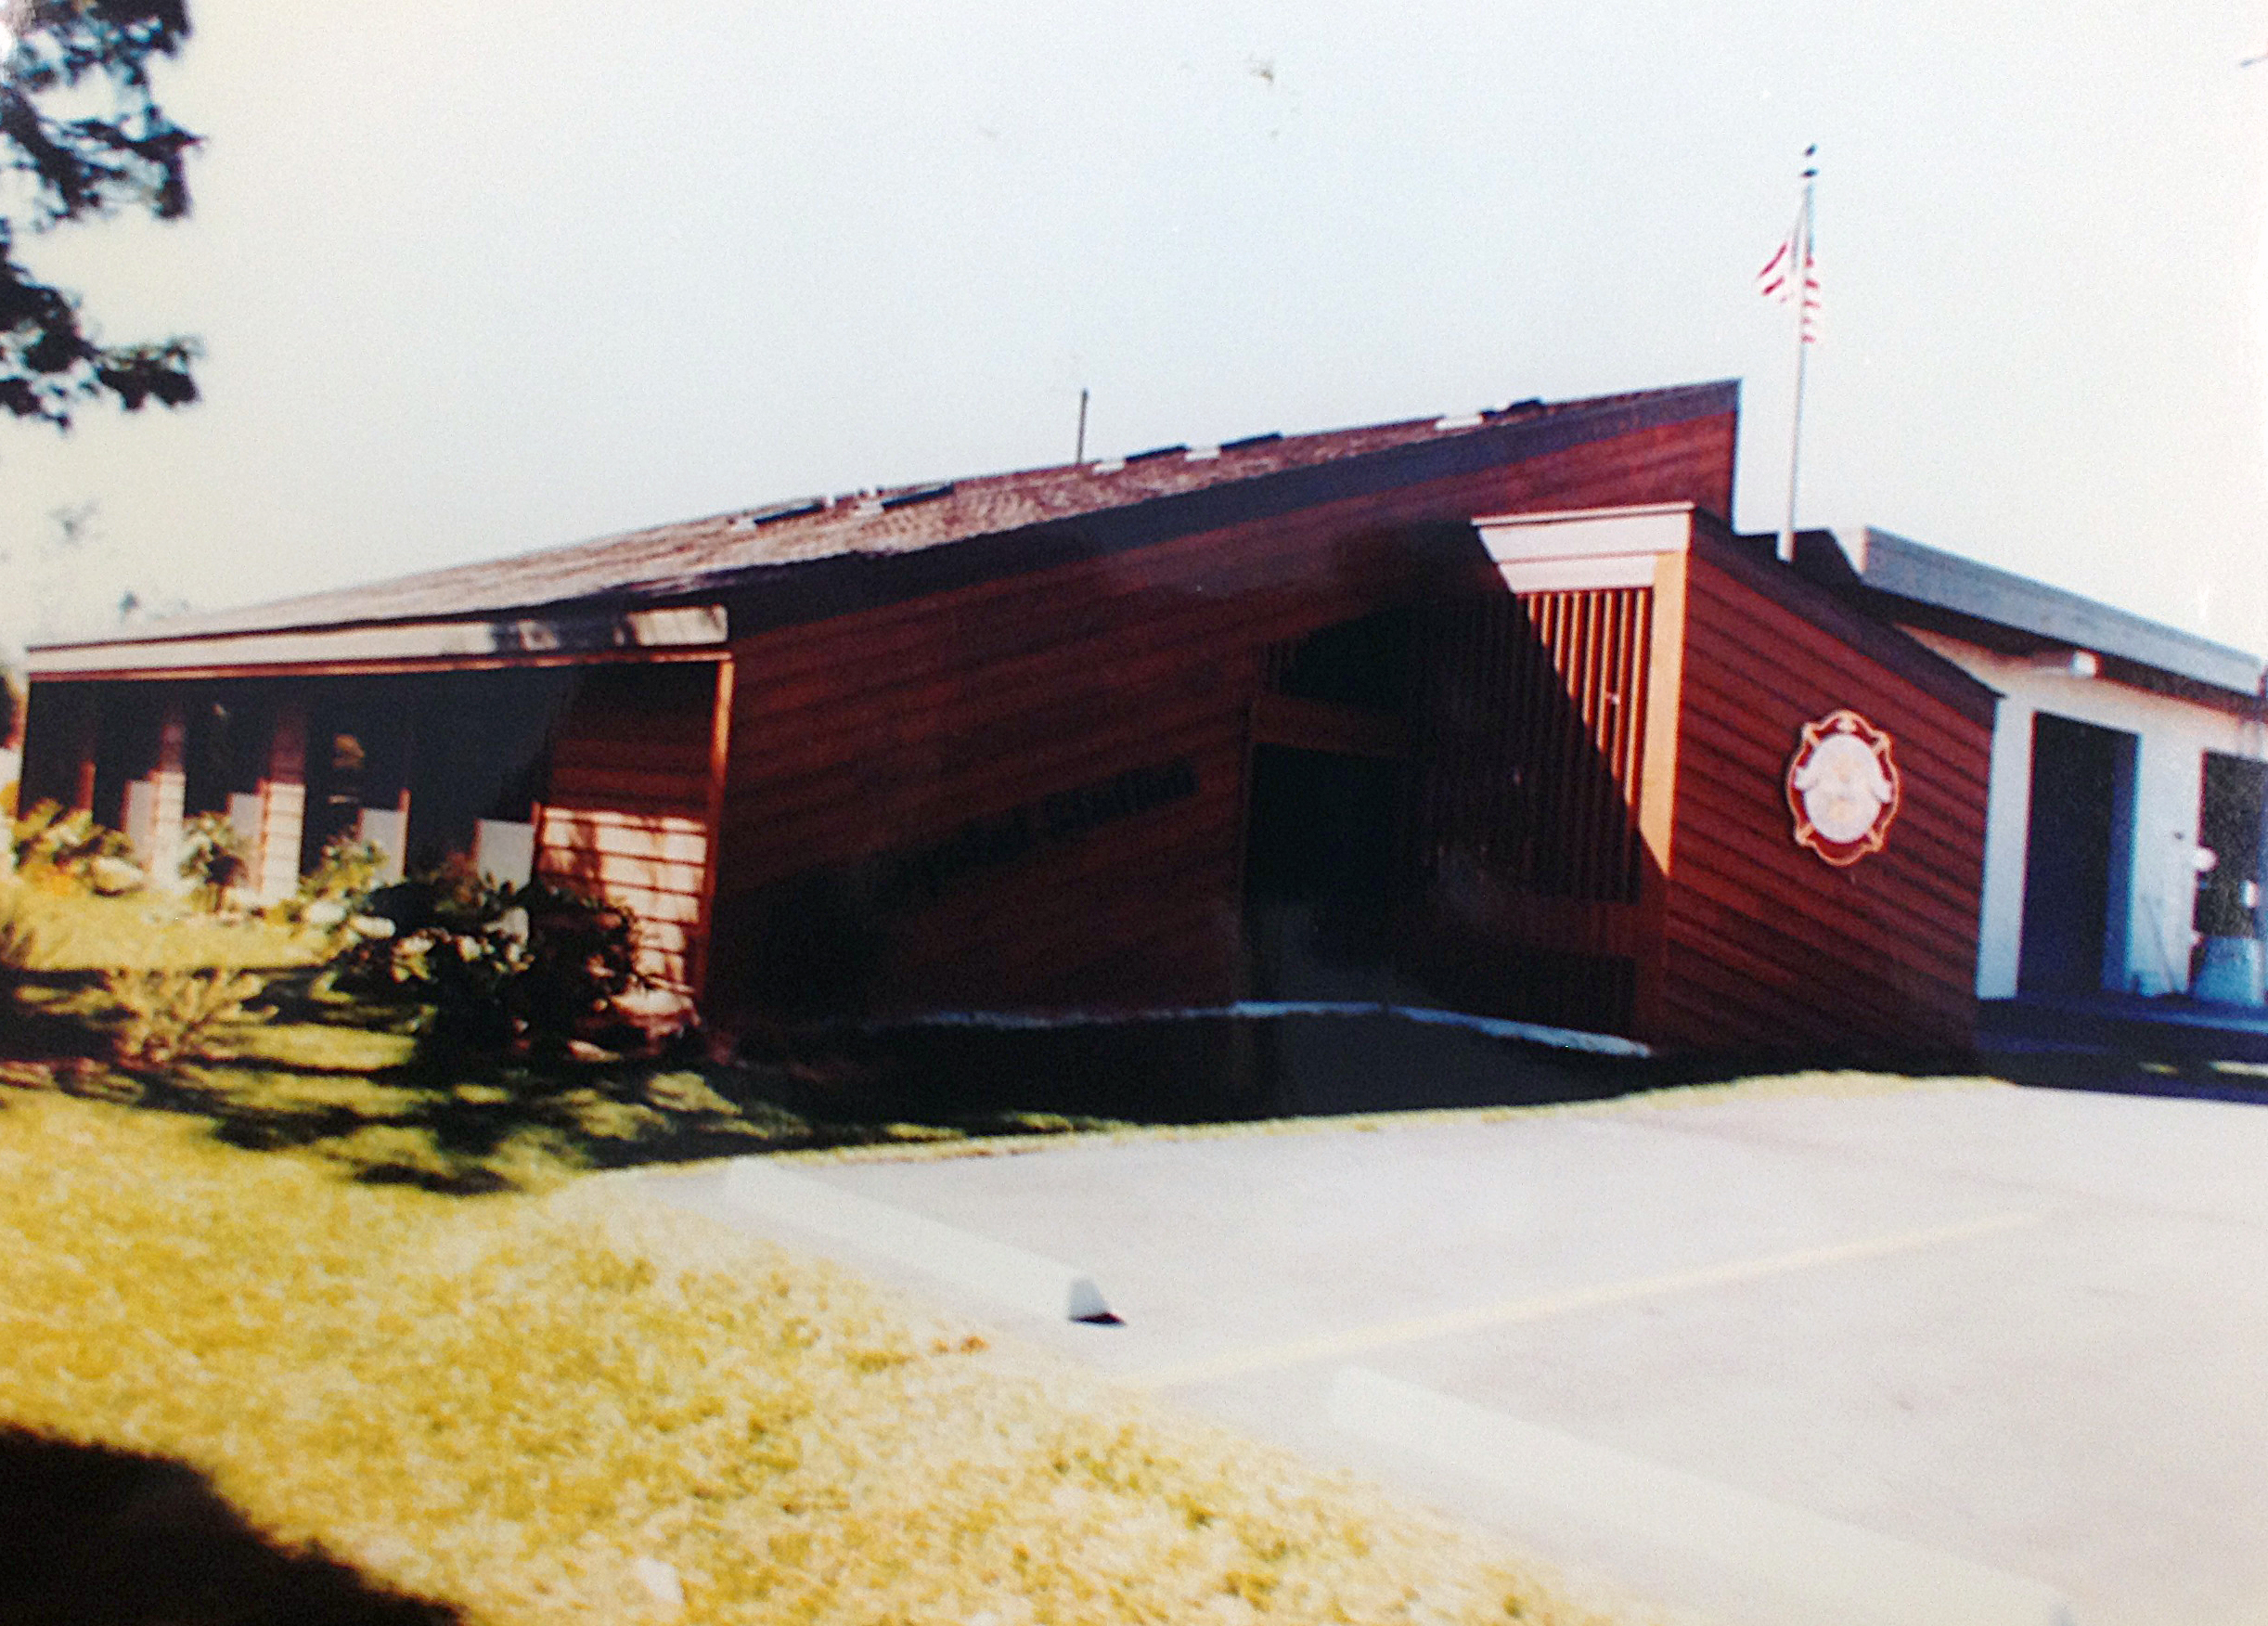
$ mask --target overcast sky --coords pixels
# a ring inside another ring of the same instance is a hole
[[[1717,5],[1708,0],[1007,3],[930,6],[194,0],[195,38],[159,81],[168,109],[202,135],[190,221],[71,227],[32,246],[32,263],[76,289],[110,340],[199,334],[205,402],[179,414],[89,412],[71,436],[0,420],[0,551],[37,546],[58,509],[94,503],[103,553],[79,597],[175,596],[208,608],[522,550],[781,497],[1067,460],[1081,385],[1091,387],[1090,453],[1731,377],[1746,381],[1737,524],[1772,529],[1785,497],[1791,354],[1785,315],[1752,282],[1793,215],[1803,147],[1820,144],[1818,228],[1826,310],[1806,410],[1803,523],[1885,528],[2268,652],[2268,411],[2263,411],[2268,83],[2268,6],[2183,0]]]

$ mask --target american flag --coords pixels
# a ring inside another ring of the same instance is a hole
[[[1821,290],[1816,254],[1801,222],[1789,238],[1782,241],[1757,277],[1759,290],[1762,296],[1785,304],[1794,300],[1798,239],[1802,239],[1802,297],[1800,308],[1801,342],[1808,343],[1818,342],[1821,303]]]

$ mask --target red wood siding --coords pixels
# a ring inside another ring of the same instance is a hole
[[[1757,590],[1698,543],[1689,563],[1674,823],[1656,1038],[1692,1045],[1748,1047],[1848,1042],[1927,1049],[1965,1045],[1973,1030],[1975,955],[1991,728]],[[1802,726],[1840,706],[1854,709],[1891,734],[1904,794],[1885,850],[1839,870],[1796,845],[1783,781]]]
[[[686,990],[693,987],[703,928],[704,890],[709,858],[709,774],[714,664],[611,667],[585,675],[552,739],[548,784],[537,816],[536,874],[593,892],[631,916],[641,970],[665,986]]]
[[[1481,473],[1334,504],[737,640],[729,765],[722,815],[712,1009],[734,1013],[790,1008],[802,996],[889,1011],[955,1005],[1121,1005],[1224,1000],[1238,992],[1246,728],[1267,648],[1408,596],[1444,567],[1439,553],[1414,553],[1410,527],[1495,511],[1687,499],[1720,509],[1729,498],[1733,423],[1730,415],[1627,435]],[[1045,798],[1151,769],[1193,774],[1190,794],[1110,820],[1076,841],[1043,842],[1011,860],[973,865],[930,892],[906,897],[904,867],[940,844],[985,845],[984,820],[1020,818]]]

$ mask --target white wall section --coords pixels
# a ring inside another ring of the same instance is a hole
[[[2184,991],[2188,985],[2204,755],[2209,752],[2268,761],[2268,726],[2213,706],[2077,674],[2073,665],[2005,654],[1927,629],[1907,627],[1915,638],[2002,692],[1992,755],[1978,978],[1980,998],[2009,998],[2016,993],[2021,948],[2033,717],[2041,712],[2133,734],[2139,739],[2134,790],[2133,844],[2125,904],[2128,926],[2123,964],[2107,967],[2106,983],[2116,990],[2152,994]]]

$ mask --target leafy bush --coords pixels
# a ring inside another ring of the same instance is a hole
[[[229,1053],[225,1037],[227,1030],[253,1019],[245,1005],[264,989],[262,979],[253,974],[214,971],[151,970],[105,973],[104,986],[118,1017],[111,1034],[112,1055],[120,1067],[138,1073],[164,1072],[181,1062],[220,1059]]]
[[[98,825],[86,811],[67,812],[52,800],[43,800],[12,826],[19,872],[27,882],[55,891],[126,890],[120,871],[132,869],[132,845],[121,832]]]
[[[429,875],[370,894],[365,908],[393,924],[393,937],[357,941],[335,959],[339,982],[366,988],[390,989],[432,1005],[434,1014],[422,1039],[428,1054],[515,1053],[557,1060],[571,1042],[612,1023],[612,1000],[641,984],[627,915],[575,890],[539,880],[519,887],[487,881],[459,857]]]
[[[238,884],[250,872],[243,836],[224,814],[204,813],[188,819],[184,827],[179,873],[192,884],[192,897],[200,905],[217,914],[225,908],[229,890]]]
[[[280,905],[278,912],[294,923],[338,925],[360,910],[383,879],[390,861],[386,851],[375,844],[342,832],[325,845],[314,868],[301,879],[296,893]]]

